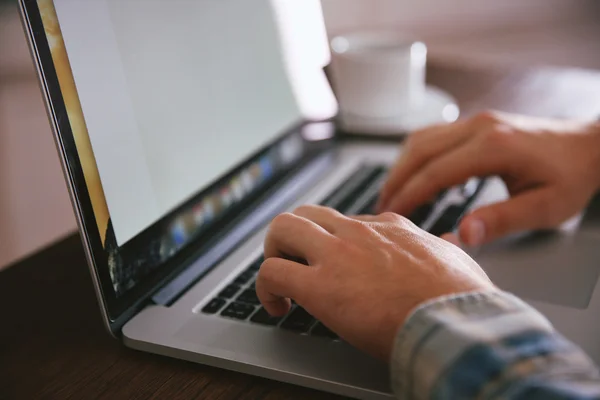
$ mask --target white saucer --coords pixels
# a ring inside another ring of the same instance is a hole
[[[413,131],[433,124],[454,122],[458,119],[460,112],[455,99],[448,93],[436,87],[427,86],[424,104],[419,110],[403,113],[391,118],[370,118],[347,114],[340,112],[338,119],[339,126],[346,133],[369,135],[405,135]]]

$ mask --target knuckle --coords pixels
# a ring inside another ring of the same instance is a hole
[[[353,219],[349,219],[346,221],[353,231],[361,235],[371,233],[372,230],[370,226],[366,223],[365,222]]]
[[[475,124],[485,126],[491,124],[497,123],[499,119],[498,118],[497,114],[493,111],[489,110],[485,110],[485,111],[478,112],[475,116],[472,117],[472,120]]]
[[[421,129],[416,130],[412,131],[408,139],[409,142],[412,141],[416,143],[421,143],[425,141],[429,141],[429,139],[442,131],[449,124],[443,123],[438,124],[433,124]]]
[[[277,215],[272,221],[270,227],[270,229],[275,231],[280,229],[288,225],[294,220],[294,216],[290,213],[284,213]]]
[[[302,214],[302,213],[310,211],[316,207],[312,205],[302,205],[298,207],[293,211],[293,214]]]
[[[404,218],[398,214],[391,212],[385,212],[380,215],[381,220],[388,222],[402,223],[405,222],[405,218]]]
[[[498,124],[491,126],[480,134],[484,144],[491,147],[496,149],[501,148],[505,148],[509,146],[511,141],[512,135],[510,130],[504,128]]]

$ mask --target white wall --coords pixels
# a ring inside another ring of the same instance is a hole
[[[323,9],[330,31],[337,32],[358,27],[387,27],[419,33],[429,36],[433,34],[446,33],[454,34],[479,32],[497,28],[525,26],[531,26],[542,21],[546,22],[561,20],[582,13],[582,9],[574,4],[583,5],[585,1],[543,0],[504,0],[500,1],[486,0],[364,0],[322,0]]]
[[[589,0],[566,1],[562,0],[357,0],[322,0],[324,12],[330,35],[357,29],[392,29],[408,33],[426,41],[431,54],[445,58],[453,58],[470,61],[500,63],[573,65],[600,68],[599,43],[593,40],[600,32],[600,2]]]

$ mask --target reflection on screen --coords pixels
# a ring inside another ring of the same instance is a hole
[[[117,257],[109,256],[109,270],[116,293],[121,293],[135,286],[139,279],[149,273],[159,264],[166,261],[211,227],[212,223],[220,221],[231,209],[262,188],[281,171],[287,170],[305,154],[305,143],[299,134],[295,134],[283,140],[230,179],[179,212],[160,234],[153,236],[150,240],[144,241],[141,247],[136,246],[135,241],[124,247],[119,248],[112,232],[107,238],[106,245],[109,254]]]

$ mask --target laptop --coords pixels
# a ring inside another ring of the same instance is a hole
[[[148,0],[20,0],[20,6],[75,211],[104,322],[110,334],[131,348],[278,380],[356,398],[383,399],[391,397],[388,366],[357,351],[296,304],[286,318],[270,318],[258,301],[253,285],[262,261],[263,240],[269,222],[279,213],[307,203],[327,205],[349,215],[371,213],[388,167],[396,160],[402,149],[392,143],[342,139],[333,121],[338,107],[322,70],[328,61],[327,41],[318,1],[284,2],[261,0]],[[596,361],[600,361],[600,295],[596,289],[598,278],[597,247],[600,240],[599,215],[592,210],[554,233],[518,235],[477,250],[474,255],[498,286],[522,296],[546,314],[559,329],[585,349]],[[498,178],[476,178],[443,192],[408,218],[434,235],[451,231],[469,208],[505,199],[508,194]]]

